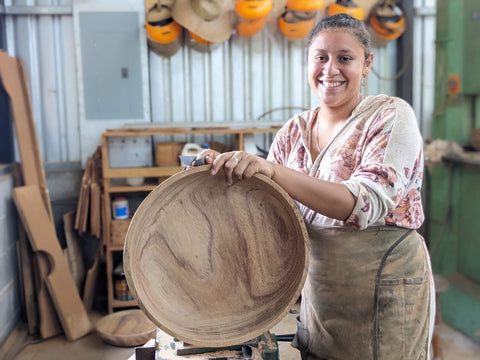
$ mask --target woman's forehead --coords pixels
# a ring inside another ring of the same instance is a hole
[[[326,46],[330,47],[341,48],[352,51],[354,50],[363,51],[363,46],[351,29],[345,28],[337,28],[333,29],[326,29],[322,30],[315,35],[310,44],[309,49],[314,50],[318,48],[322,48]]]

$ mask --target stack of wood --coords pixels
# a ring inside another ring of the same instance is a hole
[[[75,230],[81,235],[87,232],[96,237],[101,239],[101,188],[102,184],[101,157],[101,147],[98,147],[93,155],[87,158],[84,174],[83,174],[77,207],[75,223]]]
[[[43,163],[40,157],[40,151],[34,122],[27,77],[22,59],[8,56],[6,52],[0,51],[0,78],[10,100],[16,136],[21,160],[15,178],[16,183],[12,193],[21,222],[19,226],[19,240],[18,244],[21,276],[23,281],[23,299],[29,334],[47,338],[64,332],[67,340],[75,340],[91,332],[92,326],[58,239],[55,227]]]

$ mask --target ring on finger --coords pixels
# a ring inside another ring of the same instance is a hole
[[[237,162],[237,166],[240,161],[240,159],[235,155],[234,154],[232,158],[236,160]]]

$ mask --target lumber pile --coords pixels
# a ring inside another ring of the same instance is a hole
[[[80,188],[75,221],[75,229],[80,235],[87,232],[99,239],[101,238],[101,188],[102,184],[101,159],[101,149],[99,146],[93,155],[87,158],[84,174],[83,174]]]
[[[91,332],[92,327],[68,263],[65,258],[56,234],[47,184],[34,121],[26,72],[22,59],[9,56],[6,52],[0,51],[0,79],[10,100],[13,120],[21,161],[14,175],[16,184],[12,194],[21,222],[19,226],[19,247],[20,269],[23,282],[23,300],[30,334],[48,338],[64,332],[67,340],[75,340]]]

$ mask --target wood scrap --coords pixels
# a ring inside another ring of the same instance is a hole
[[[37,296],[35,290],[35,281],[33,269],[33,252],[28,241],[25,231],[21,222],[18,222],[18,237],[17,248],[19,255],[19,266],[22,283],[22,299],[24,307],[24,312],[27,322],[29,335],[37,335],[39,332],[39,314],[36,300]],[[13,164],[13,174],[14,186],[22,186],[23,182],[21,176],[21,171],[19,163],[15,162]]]
[[[49,274],[50,270],[48,255],[41,252],[35,252],[33,256],[33,263],[36,270],[34,274],[40,321],[39,330],[41,338],[46,339],[61,334],[63,331],[52,297],[48,290],[46,280]]]
[[[87,158],[84,174],[83,173],[78,200],[75,222],[75,228],[80,235],[88,232],[99,239],[101,236],[102,225],[101,218],[101,171],[99,167],[101,166],[101,149],[99,146],[94,154],[90,157]]]
[[[67,246],[66,250],[69,267],[78,290],[81,293],[85,276],[85,272],[82,254],[82,250],[80,244],[80,239],[78,235],[74,230],[74,226],[75,212],[71,211],[63,215],[64,229]]]
[[[51,266],[51,270],[46,278],[46,282],[48,290],[53,300],[56,310],[64,331],[68,340],[75,340],[87,334],[93,329],[86,311],[66,262],[62,254],[61,248],[57,238],[54,225],[50,220],[45,208],[42,203],[41,189],[37,186],[23,186],[13,189],[13,198],[18,210],[21,219],[27,232],[32,247],[35,252],[42,252],[48,255]]]
[[[50,218],[53,219],[49,194],[46,182],[46,178],[35,126],[28,83],[24,64],[21,58],[10,57],[6,52],[0,50],[0,77],[3,83],[5,89],[11,101],[11,105],[17,141],[21,159],[22,176],[25,185],[38,185],[41,190],[41,195]]]
[[[92,309],[95,292],[96,283],[98,275],[101,252],[102,247],[100,246],[97,251],[94,262],[91,268],[87,271],[83,292],[83,303],[86,309],[91,310]]]
[[[53,222],[53,216],[40,149],[35,126],[28,83],[24,64],[21,58],[10,57],[6,52],[0,50],[0,78],[7,93],[10,98],[14,126],[21,160],[20,164],[22,183],[26,185],[35,185],[39,187],[42,201],[48,217],[47,222]],[[48,275],[48,263],[46,258],[40,254],[35,254],[33,264],[35,279],[36,294],[38,302],[38,313],[40,336],[44,338],[54,336],[61,332],[61,328],[56,317],[52,302],[47,292],[43,276]],[[29,305],[29,311],[33,311],[33,306]],[[27,283],[27,287],[32,286]]]

